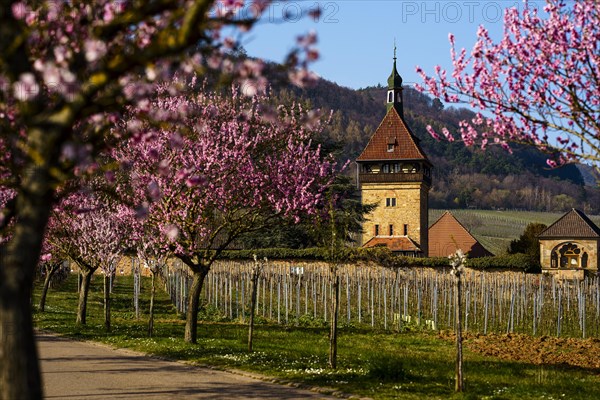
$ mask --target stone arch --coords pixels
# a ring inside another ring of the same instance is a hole
[[[588,264],[588,253],[585,247],[579,243],[572,241],[567,241],[559,244],[553,248],[551,255],[551,267],[556,268],[586,268]]]

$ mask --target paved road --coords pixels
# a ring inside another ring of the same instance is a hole
[[[75,341],[46,334],[38,334],[38,341],[44,385],[46,399],[220,399],[334,399],[324,395],[310,391],[267,382],[241,375],[204,368],[194,367],[181,363],[158,360],[129,351],[112,349],[106,346]]]

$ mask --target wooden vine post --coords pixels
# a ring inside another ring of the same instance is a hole
[[[331,315],[330,336],[329,368],[337,369],[337,339],[338,329],[339,301],[339,277],[337,271],[338,264],[333,260],[330,266],[330,275],[332,283]]]
[[[104,314],[105,318],[104,325],[106,331],[108,332],[111,330],[111,326],[110,322],[111,320],[110,297],[110,286],[111,284],[110,279],[111,279],[109,274],[105,272],[103,282],[104,280]]]
[[[259,262],[255,253],[254,256],[254,265],[252,269],[251,280],[251,296],[250,315],[249,320],[248,343],[248,351],[251,352],[253,351],[253,337],[254,319],[256,307],[257,299],[257,293],[258,281],[260,277],[263,266],[267,264],[267,260],[265,257],[263,262]]]
[[[163,254],[154,259],[147,259],[145,262],[145,266],[150,269],[151,275],[151,292],[149,308],[148,332],[148,337],[152,337],[154,328],[154,307],[156,291],[156,276],[159,272],[167,267],[167,255]]]
[[[329,366],[332,370],[337,368],[337,343],[338,331],[340,282],[338,274],[338,268],[341,261],[342,253],[342,249],[344,242],[347,229],[344,229],[342,237],[338,237],[336,227],[335,210],[333,202],[334,195],[330,191],[330,208],[329,212],[330,216],[331,232],[330,274],[331,290],[331,312],[330,333],[329,338],[330,342],[329,357]]]
[[[460,248],[455,253],[449,256],[451,268],[451,275],[453,275],[455,279],[455,310],[456,328],[455,326],[457,351],[456,358],[455,385],[455,392],[462,392],[464,388],[463,366],[462,337],[462,320],[461,299],[462,285],[461,278],[464,272],[464,268],[466,257]]]
[[[134,280],[134,304],[135,316],[136,320],[139,320],[139,307],[140,285],[141,275],[140,266],[140,262],[135,263],[136,259],[132,257],[131,260],[132,268],[132,272]]]
[[[157,271],[156,266],[152,265],[147,265],[151,272],[151,292],[149,308],[148,332],[148,337],[152,337],[154,328],[154,302],[156,291],[156,287],[155,276]]]

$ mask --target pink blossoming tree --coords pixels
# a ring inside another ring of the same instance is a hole
[[[500,42],[494,42],[483,25],[477,32],[477,41],[470,53],[463,49],[455,51],[454,36],[450,35],[453,70],[450,74],[438,66],[433,77],[428,75],[420,68],[416,68],[425,81],[418,88],[451,103],[466,103],[479,111],[474,119],[460,121],[460,137],[466,145],[478,144],[483,148],[492,143],[499,143],[506,147],[508,142],[523,143],[534,146],[550,154],[548,165],[554,167],[568,162],[587,161],[600,168],[600,3],[596,1],[580,0],[569,2],[562,0],[547,0],[543,12],[526,3],[521,13],[515,8],[507,9],[504,18],[504,33]],[[433,137],[454,140],[454,135],[445,128],[440,132],[428,127]]]
[[[164,245],[192,271],[193,275],[186,316],[185,341],[196,342],[199,298],[204,280],[212,264],[231,243],[245,233],[256,231],[268,226],[277,217],[282,216],[297,220],[302,214],[312,214],[323,204],[323,193],[331,182],[335,167],[329,156],[322,155],[319,146],[314,146],[310,139],[322,129],[318,115],[304,112],[299,106],[288,109],[282,107],[272,110],[260,104],[267,99],[241,97],[235,88],[223,97],[205,93],[191,81],[188,94],[172,96],[167,92],[161,93],[149,107],[149,113],[162,116],[164,122],[159,129],[148,125],[140,125],[141,137],[134,136],[116,155],[121,163],[131,167],[128,175],[132,177],[139,198],[147,198],[147,221],[160,232]],[[137,118],[133,115],[129,125]]]
[[[236,62],[227,62],[227,53],[238,48],[238,34],[248,31],[271,4],[269,0],[205,0],[115,1],[111,0],[79,1],[8,1],[0,6],[0,185],[14,191],[13,197],[0,208],[0,237],[7,238],[6,227],[10,226],[10,240],[2,247],[3,256],[0,260],[0,398],[42,398],[42,389],[33,330],[30,302],[31,288],[42,245],[43,236],[53,204],[57,199],[57,190],[75,175],[93,172],[100,152],[123,138],[108,134],[126,105],[137,106],[152,92],[156,80],[168,81],[176,70],[202,74],[208,69],[224,71],[248,83],[247,87],[263,87],[265,83],[261,75],[251,75]],[[299,83],[311,83],[311,75],[306,72],[306,65],[316,54],[311,40],[299,42],[286,63],[290,67],[298,66],[299,70],[291,69],[290,78]],[[233,28],[231,36],[224,34],[224,28]]]
[[[104,278],[104,324],[106,330],[110,330],[110,279],[115,273],[117,264],[131,243],[131,229],[134,216],[132,209],[120,204],[109,204],[93,194],[80,192],[68,196],[62,200],[54,210],[49,226],[49,241],[78,265],[82,277],[76,323],[81,324],[86,324],[87,300],[90,282],[93,274],[98,268],[102,271]]]

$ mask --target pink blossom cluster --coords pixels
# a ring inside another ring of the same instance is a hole
[[[12,225],[10,218],[7,218],[8,211],[6,207],[9,201],[13,199],[15,195],[15,191],[0,184],[0,245],[4,244],[9,240],[11,236],[10,232]]]
[[[10,237],[10,228],[12,225],[11,220],[9,217],[10,212],[7,208],[8,203],[15,197],[16,191],[11,187],[12,181],[10,166],[11,161],[9,148],[4,140],[0,136],[0,245],[8,241]]]
[[[6,315],[26,317],[12,319],[20,335],[4,335],[0,341],[11,352],[0,351],[0,374],[16,378],[0,389],[2,398],[42,398],[43,392],[36,357],[28,299],[45,227],[51,213],[50,234],[64,252],[79,263],[89,263],[107,273],[112,272],[118,254],[131,245],[125,241],[136,236],[123,230],[131,224],[123,222],[136,215],[108,201],[100,194],[110,192],[111,186],[125,190],[125,176],[108,153],[133,134],[132,143],[155,136],[157,141],[158,162],[145,169],[132,162],[135,183],[146,181],[137,191],[131,190],[129,199],[141,199],[137,215],[159,216],[162,211],[171,219],[156,225],[172,240],[186,236],[193,242],[207,239],[207,234],[187,234],[198,224],[198,231],[219,235],[219,221],[249,221],[245,228],[257,221],[246,209],[232,208],[238,200],[227,200],[228,191],[202,182],[215,182],[216,171],[221,171],[220,179],[231,187],[237,178],[241,183],[241,196],[253,197],[249,182],[262,183],[270,194],[261,198],[265,205],[294,190],[286,187],[279,188],[281,196],[266,181],[273,172],[261,156],[243,158],[247,153],[237,151],[238,160],[227,154],[234,142],[220,139],[220,135],[242,130],[237,144],[249,154],[263,147],[268,151],[274,146],[267,141],[243,142],[258,122],[248,122],[255,113],[230,113],[236,116],[225,118],[224,110],[210,111],[206,101],[180,102],[182,109],[177,111],[151,102],[158,82],[168,82],[167,89],[174,99],[182,86],[172,78],[179,73],[206,73],[212,66],[233,71],[231,79],[248,83],[245,95],[252,96],[266,86],[260,62],[245,62],[239,44],[243,34],[257,22],[270,2],[262,0],[249,1],[255,13],[246,18],[211,13],[216,0],[186,0],[152,1],[111,0],[49,1],[18,0],[4,3],[0,18],[0,199],[0,241],[11,240],[0,247],[9,253],[0,270],[0,283],[12,282],[11,288],[24,295],[0,298],[2,309],[10,310]],[[277,149],[283,148],[282,155],[302,154],[300,143],[281,133]],[[305,193],[302,201],[282,203],[280,212],[292,216],[310,204],[311,196]],[[103,172],[105,188],[95,193],[77,190]],[[318,192],[320,176],[298,177],[298,184]],[[239,177],[231,166],[237,161],[245,171],[256,163],[255,177]],[[222,129],[215,131],[208,114],[222,116]],[[125,123],[126,129],[109,129],[120,126],[129,106],[136,115]],[[210,133],[217,138],[212,147],[225,143],[229,146],[221,152],[210,148]],[[198,142],[207,148],[206,156],[192,144],[198,134]],[[240,1],[224,1],[233,10],[239,9]],[[197,195],[207,199],[196,203],[184,201]],[[163,200],[173,198],[173,213]],[[185,116],[187,106],[197,115]],[[152,119],[160,110],[165,118]],[[203,167],[196,168],[194,162],[202,162]],[[10,357],[23,362],[10,363]]]
[[[111,204],[97,194],[86,191],[80,191],[66,196],[54,209],[48,225],[48,240],[53,247],[59,250],[76,262],[88,266],[94,270],[99,268],[107,275],[114,273],[118,262],[125,250],[131,246],[132,232],[134,213],[130,208],[122,204]]]
[[[72,98],[81,88],[82,81],[93,71],[99,67],[110,46],[124,37],[114,38],[109,42],[93,37],[93,30],[109,24],[116,15],[124,11],[128,2],[124,1],[101,0],[94,2],[34,2],[23,1],[12,4],[12,13],[15,19],[22,22],[29,28],[31,33],[27,38],[29,48],[33,50],[32,70],[22,72],[12,84],[12,94],[16,100],[23,101],[33,100],[41,94]],[[89,65],[82,71],[81,56]]]
[[[0,89],[13,99],[20,102],[34,101],[41,96],[52,98],[56,100],[65,99],[73,100],[79,91],[89,89],[87,85],[100,83],[91,79],[95,72],[110,69],[117,53],[136,54],[166,38],[160,35],[181,24],[180,14],[176,11],[190,6],[189,2],[181,0],[169,5],[157,6],[155,15],[144,6],[128,0],[99,0],[92,2],[36,2],[22,1],[14,3],[11,8],[13,17],[29,29],[28,48],[32,49],[31,69],[22,71],[15,76],[6,75],[0,70]],[[204,48],[181,60],[169,57],[159,58],[152,62],[139,66],[147,71],[144,77],[138,73],[122,74],[117,81],[128,98],[144,96],[142,88],[149,82],[157,80],[168,80],[176,71],[190,73],[206,67],[230,74],[246,89],[245,93],[250,96],[259,93],[263,93],[266,87],[266,79],[262,74],[262,61],[232,61],[229,53],[240,48],[240,36],[251,28],[261,17],[270,4],[271,0],[220,0],[206,3],[206,26],[202,35]],[[308,33],[292,51],[288,61],[290,68],[300,67],[298,71],[291,74],[292,81],[302,86],[314,82],[315,75],[308,70],[308,65],[318,58],[315,33]]]
[[[50,238],[46,235],[42,244],[42,246],[39,263],[42,265],[50,263],[54,263],[61,260],[63,254],[60,249],[55,246]]]
[[[292,53],[288,59],[288,63],[299,67],[291,69],[288,75],[291,82],[300,87],[313,87],[319,79],[318,75],[309,69],[309,64],[319,59],[319,53],[316,46],[318,40],[316,32],[312,31],[304,35],[297,36],[297,49]]]
[[[478,144],[483,148],[494,142],[507,147],[507,141],[531,144],[553,155],[547,162],[552,167],[571,161],[590,160],[598,166],[600,155],[600,2],[580,0],[572,2],[560,0],[547,0],[543,13],[527,3],[521,13],[515,8],[507,9],[504,18],[504,35],[496,44],[482,25],[477,32],[477,41],[470,53],[463,49],[456,51],[454,37],[450,35],[453,70],[451,75],[437,65],[434,76],[427,75],[421,68],[417,68],[425,83],[416,87],[450,103],[464,102],[479,111],[474,119],[462,121],[459,128],[460,138],[468,145]],[[442,137],[430,126],[429,131],[437,138]],[[454,136],[444,131],[443,136],[451,140]]]
[[[313,213],[322,205],[324,191],[332,180],[335,164],[329,156],[322,155],[319,146],[312,145],[311,138],[322,129],[314,120],[312,129],[307,127],[307,118],[312,118],[299,107],[269,110],[260,104],[267,99],[256,97],[252,100],[239,95],[239,88],[235,87],[224,97],[191,87],[188,93],[174,96],[164,93],[153,100],[151,107],[153,115],[161,115],[164,122],[160,128],[145,123],[133,138],[113,154],[127,167],[133,190],[148,223],[158,231],[164,244],[180,256],[195,257],[202,251],[228,241],[242,233],[257,229],[269,219],[279,215],[298,220],[301,215]]]

